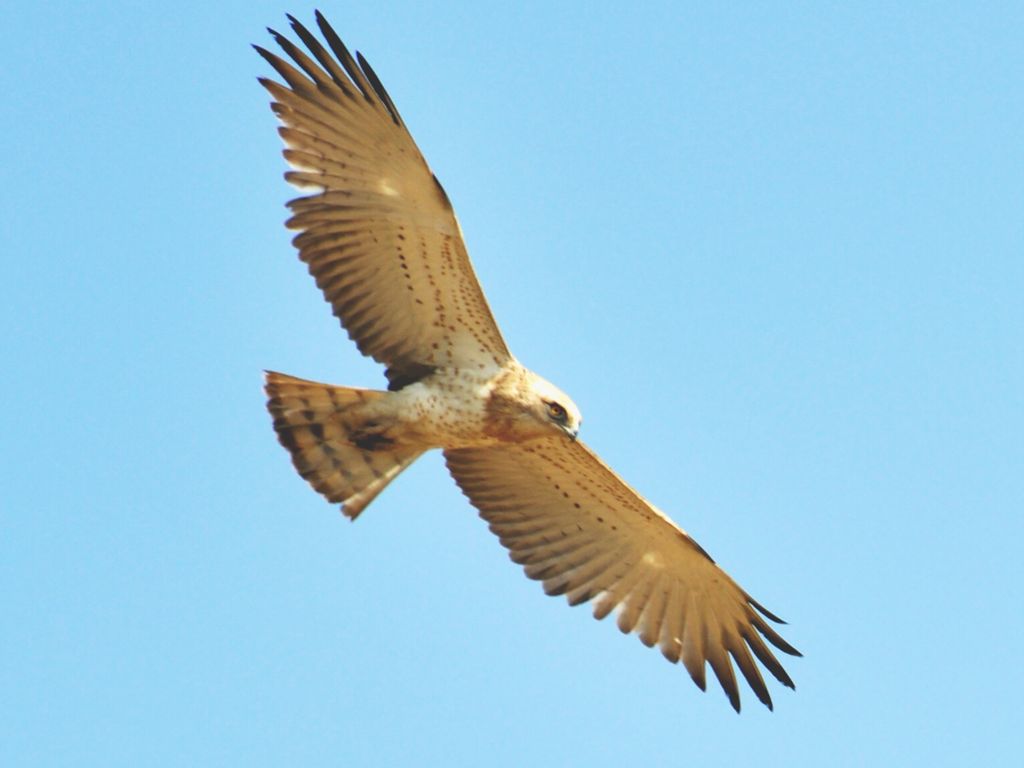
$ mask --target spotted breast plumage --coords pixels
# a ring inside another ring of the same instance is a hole
[[[736,584],[690,536],[630,487],[577,438],[582,418],[575,404],[555,386],[521,365],[508,349],[475,277],[450,200],[423,158],[380,80],[360,53],[353,57],[319,11],[315,17],[326,45],[293,17],[289,22],[307,51],[271,29],[272,36],[291,61],[255,46],[284,82],[260,79],[272,98],[290,166],[286,179],[308,193],[289,203],[295,247],[359,351],[386,366],[387,391],[340,387],[267,372],[266,388],[274,429],[301,476],[353,520],[403,470],[427,450],[441,449],[454,479],[517,563],[551,595],[564,594],[572,605],[592,600],[597,619],[617,610],[619,628],[685,666],[695,683],[705,689],[705,665],[710,665],[736,711],[741,707],[733,661],[761,702],[773,706],[757,661],[785,686],[794,685],[769,646],[799,656],[771,625],[777,619]]]

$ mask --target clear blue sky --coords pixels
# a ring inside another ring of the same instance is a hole
[[[296,258],[282,223],[290,191],[267,97],[254,79],[270,70],[250,48],[290,12],[310,21],[311,4],[247,3],[9,3],[0,14],[0,91],[4,95],[0,321],[5,376],[0,424],[0,764],[31,766],[1011,765],[1021,754],[1024,450],[1024,14],[1020,4],[875,3],[621,4],[418,7],[410,3],[327,3],[322,8],[347,42],[368,55],[456,205],[480,278],[515,353],[572,395],[585,414],[584,439],[629,481],[689,530],[753,595],[790,622],[786,635],[806,656],[788,664],[798,690],[774,688],[774,714],[746,695],[738,717],[717,688],[700,694],[683,670],[525,579],[432,456],[412,467],[353,525],[300,481],[272,434],[261,391],[262,368],[352,385],[380,386],[382,374],[349,343]]]

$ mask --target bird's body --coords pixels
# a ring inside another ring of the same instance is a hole
[[[520,364],[509,351],[475,277],[451,203],[420,154],[377,76],[361,56],[354,60],[319,12],[316,17],[328,49],[294,18],[291,25],[314,58],[277,33],[271,33],[299,69],[257,47],[288,85],[260,80],[273,96],[290,165],[289,181],[313,193],[292,201],[289,227],[300,231],[294,242],[335,313],[361,351],[387,366],[388,391],[335,386],[268,372],[268,404],[279,439],[290,452],[296,469],[316,490],[354,519],[399,473],[427,450],[442,449],[452,476],[529,577],[541,580],[548,594],[565,594],[572,605],[592,600],[597,619],[618,608],[618,625],[674,661],[681,661],[700,688],[705,687],[705,663],[709,663],[737,711],[740,699],[730,656],[762,702],[772,704],[754,657],[786,686],[793,683],[763,640],[788,653],[797,654],[764,619],[779,621],[742,590],[683,530],[631,488],[576,438],[583,418],[574,403],[556,387]]]

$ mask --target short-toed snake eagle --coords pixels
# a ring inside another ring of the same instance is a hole
[[[271,33],[292,62],[256,47],[284,81],[260,80],[270,93],[291,168],[285,178],[310,194],[292,201],[289,228],[299,231],[293,242],[333,310],[362,353],[387,366],[388,392],[339,387],[268,372],[266,386],[274,428],[301,476],[353,519],[406,467],[425,451],[440,447],[455,480],[517,563],[551,595],[564,594],[572,605],[592,600],[599,620],[617,608],[620,630],[637,633],[644,644],[658,647],[669,661],[682,662],[697,685],[705,689],[705,662],[709,663],[735,709],[741,708],[731,657],[759,699],[771,708],[771,699],[755,658],[784,686],[794,685],[766,642],[787,653],[799,655],[766,621],[779,621],[736,584],[689,535],[629,486],[576,437],[582,420],[575,404],[557,388],[521,365],[508,349],[475,276],[448,196],[425,162],[382,83],[360,53],[354,59],[319,12],[316,19],[327,46],[293,18],[290,25],[309,53],[276,32]]]

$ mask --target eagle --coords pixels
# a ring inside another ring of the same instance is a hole
[[[353,521],[382,490],[425,451],[440,448],[454,480],[529,578],[539,580],[548,595],[564,595],[571,606],[590,601],[597,620],[616,611],[618,628],[684,666],[697,686],[706,690],[706,664],[710,666],[735,710],[740,712],[740,695],[733,661],[759,700],[771,710],[772,700],[758,663],[787,688],[795,685],[769,646],[796,657],[800,655],[768,622],[785,623],[750,596],[680,527],[632,488],[578,438],[582,416],[566,393],[522,365],[509,350],[477,281],[450,199],[423,157],[380,79],[361,54],[352,55],[320,12],[315,13],[324,43],[291,15],[290,26],[305,49],[274,30],[268,30],[289,61],[261,47],[253,46],[283,81],[259,78],[271,97],[289,169],[284,178],[305,193],[288,204],[295,248],[343,327],[362,353],[386,366],[387,391],[335,386],[267,371],[265,385],[273,427],[301,477]]]

